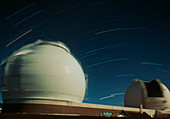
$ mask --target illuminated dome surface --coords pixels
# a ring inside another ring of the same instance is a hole
[[[80,102],[84,99],[85,89],[85,79],[83,71],[80,65],[76,60],[70,53],[70,51],[67,46],[60,42],[52,42],[39,40],[31,44],[28,44],[12,54],[3,64],[4,71],[3,72],[2,88],[3,100],[5,102],[11,102],[14,100],[19,102],[19,100],[49,100],[70,101]]]
[[[127,107],[140,107],[140,105],[143,105],[143,108],[153,109],[160,110],[169,110],[170,108],[170,94],[168,88],[162,83],[157,79],[150,82],[139,80],[134,80],[131,86],[127,89],[125,94],[124,97],[124,106]]]

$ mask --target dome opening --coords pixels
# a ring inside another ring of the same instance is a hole
[[[147,90],[148,97],[163,97],[163,91],[162,91],[160,86],[157,80],[154,80],[150,82],[144,82],[145,85]]]

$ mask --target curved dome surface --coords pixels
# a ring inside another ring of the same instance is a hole
[[[76,60],[70,53],[70,51],[67,46],[60,42],[53,42],[39,40],[31,44],[25,46],[20,49],[12,54],[6,61],[3,65],[4,69],[3,72],[2,87],[3,101],[18,100],[22,99],[27,100],[56,100],[73,101],[80,102],[84,99],[85,89],[85,77],[82,69],[80,65]]]
[[[124,106],[129,107],[135,107],[139,108],[142,104],[144,108],[153,109],[161,110],[165,110],[170,108],[170,94],[168,88],[157,79],[150,82],[139,80],[134,80],[131,86],[127,89],[125,94],[124,97]]]

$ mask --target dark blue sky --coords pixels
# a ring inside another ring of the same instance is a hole
[[[86,97],[84,102],[110,105],[116,105],[123,106],[123,94],[129,86],[134,78],[137,78],[148,81],[158,78],[170,89],[170,13],[170,2],[161,0],[143,2],[145,1],[119,0],[4,0],[0,2],[0,34],[1,38],[0,43],[0,61],[9,56],[14,51],[22,46],[35,41],[39,39],[57,41],[61,41],[69,46],[73,54],[81,63],[85,73],[87,73],[89,78],[88,83],[88,94]],[[112,94],[118,94],[113,97],[101,100],[99,99]]]

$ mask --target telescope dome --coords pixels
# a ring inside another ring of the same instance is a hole
[[[170,95],[169,90],[158,78],[157,80],[153,80],[149,82],[147,81],[138,80],[134,80],[131,86],[127,89],[125,94],[124,97],[124,106],[127,107],[135,107],[139,108],[141,104],[143,107],[144,108],[160,110],[169,110],[170,106]]]
[[[11,103],[15,100],[15,103],[20,103],[20,100],[50,100],[69,101],[82,102],[84,98],[85,90],[85,77],[82,69],[80,65],[75,58],[71,55],[68,47],[64,43],[60,42],[56,42],[37,40],[39,41],[24,46],[17,51],[12,54],[3,64],[2,92],[3,100],[6,103]]]

